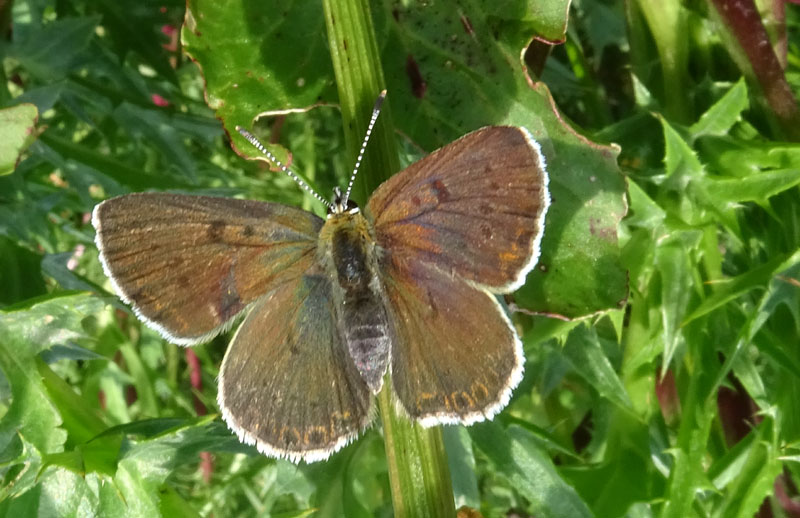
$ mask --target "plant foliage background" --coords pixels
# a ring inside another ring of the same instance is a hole
[[[797,516],[800,373],[800,203],[800,118],[796,102],[800,81],[799,5],[778,1],[506,1],[375,3],[371,4],[395,124],[407,163],[483,124],[525,124],[541,142],[549,163],[553,199],[540,267],[509,303],[526,346],[526,375],[507,410],[491,423],[444,429],[455,500],[488,516],[706,517]],[[0,3],[0,399],[0,514],[12,516],[390,516],[392,511],[381,432],[375,428],[327,462],[300,466],[268,459],[236,441],[216,415],[216,376],[229,336],[188,350],[171,345],[143,325],[114,297],[98,263],[89,216],[94,204],[109,196],[140,190],[166,190],[274,200],[321,212],[290,180],[236,154],[251,155],[232,127],[254,127],[324,194],[343,183],[349,171],[321,7],[314,2],[24,1]]]

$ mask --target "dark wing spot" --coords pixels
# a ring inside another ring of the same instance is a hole
[[[532,233],[527,231],[522,231],[524,232],[519,232],[516,238],[516,244],[521,248],[527,247],[530,242],[531,242],[532,238]]]
[[[219,220],[213,220],[209,225],[207,231],[207,235],[209,239],[214,242],[220,241],[224,232],[226,225],[223,221]]]
[[[444,183],[440,180],[436,179],[432,184],[432,188],[439,204],[447,202],[450,198],[450,194]]]
[[[246,237],[252,237],[255,233],[255,232],[251,225],[246,225],[243,229],[243,235]]]
[[[493,213],[494,212],[492,208],[486,203],[482,203],[479,207],[478,209],[481,214],[485,216],[487,216]]]
[[[483,222],[480,226],[480,231],[483,238],[487,240],[491,239],[493,235],[491,228],[488,224],[484,223]]]
[[[329,441],[327,432],[324,427],[318,426],[320,427],[313,427],[308,433],[305,441],[304,441],[307,446],[313,447],[321,445],[326,445]]]
[[[435,302],[435,299],[430,290],[427,290],[427,297],[430,313],[428,316],[429,319],[432,320],[438,317],[439,312],[438,307]]]
[[[137,290],[127,294],[128,299],[134,302],[139,303],[142,301],[144,294],[144,290],[142,289],[138,289],[140,290]]]

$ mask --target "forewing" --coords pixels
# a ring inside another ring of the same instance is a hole
[[[215,335],[250,303],[283,282],[297,278],[312,266],[318,233],[323,221],[308,212],[278,204],[224,198],[155,193],[141,193],[112,198],[96,206],[93,213],[93,224],[97,230],[96,241],[104,268],[121,298],[130,304],[138,315],[172,342],[186,345],[206,341]]]
[[[388,304],[395,326],[391,360],[393,386],[402,405],[410,417],[427,426],[442,423],[470,423],[492,417],[508,403],[511,393],[522,377],[523,359],[521,343],[510,322],[492,294],[410,256],[394,253],[383,260],[382,267]]]
[[[236,334],[226,354],[220,373],[218,400],[225,420],[244,442],[256,445],[261,452],[273,456],[310,461],[324,459],[347,443],[369,424],[371,399],[370,392],[355,367],[337,329],[329,279],[323,276],[306,275],[294,281],[283,284],[266,297],[256,302]]]
[[[549,202],[544,158],[538,145],[524,128],[495,126],[480,129],[432,153],[389,179],[374,192],[368,203],[367,214],[373,221],[377,242],[385,249],[415,254],[422,260],[501,293],[509,292],[523,284],[526,275],[538,259],[545,215]]]

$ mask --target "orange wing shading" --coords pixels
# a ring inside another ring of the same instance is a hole
[[[537,262],[545,215],[549,205],[548,182],[544,159],[538,145],[524,128],[494,126],[478,130],[436,151],[392,177],[378,188],[368,202],[367,214],[373,222],[377,243],[390,253],[402,252],[499,293],[511,292],[523,284],[526,274]]]

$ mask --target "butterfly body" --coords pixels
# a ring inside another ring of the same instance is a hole
[[[129,194],[97,204],[92,216],[101,262],[116,291],[140,318],[175,344],[192,345],[209,340],[243,316],[220,367],[218,401],[224,419],[240,438],[268,455],[308,461],[324,459],[356,437],[373,420],[373,399],[389,371],[397,409],[424,426],[446,423],[470,424],[493,416],[506,405],[522,377],[524,358],[521,341],[496,296],[518,288],[537,261],[549,199],[544,158],[538,145],[524,128],[496,126],[479,129],[416,162],[378,187],[362,211],[338,204],[326,220],[305,211],[278,203],[162,193]]]
[[[388,366],[391,343],[391,334],[383,292],[379,276],[378,256],[379,252],[369,223],[357,208],[331,214],[322,228],[318,246],[330,279],[334,279],[332,289],[340,332],[353,362],[373,394],[379,392]]]

